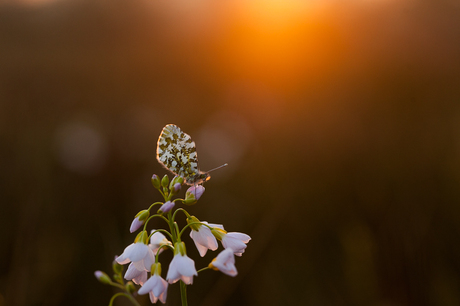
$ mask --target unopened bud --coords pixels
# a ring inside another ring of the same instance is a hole
[[[205,188],[203,186],[199,185],[197,186],[193,186],[188,189],[186,193],[186,197],[184,201],[184,204],[188,205],[192,205],[196,203],[200,198],[204,192],[205,190]]]
[[[180,183],[176,183],[173,187],[172,192],[175,193],[179,192],[181,188],[181,184]]]
[[[174,188],[175,182],[176,184],[178,177],[179,179],[179,176],[175,176],[171,181],[169,185],[169,189],[171,190]]]
[[[114,281],[118,283],[123,283],[123,280],[121,275],[119,274],[114,274],[113,277]]]
[[[130,293],[133,293],[136,289],[133,283],[134,282],[128,281],[130,282],[127,282],[125,286],[126,290]]]
[[[162,185],[165,189],[168,185],[169,183],[169,177],[166,175],[162,178],[161,183],[161,187]]]
[[[95,271],[94,275],[98,280],[99,281],[104,284],[109,284],[111,283],[111,279],[110,278],[107,274],[103,272],[98,270],[99,271]]]
[[[136,214],[136,215],[132,223],[130,228],[130,232],[132,233],[141,227],[145,222],[150,215],[149,211],[147,210],[143,210]]]
[[[115,259],[112,263],[112,267],[113,271],[117,274],[120,274],[123,270],[123,266],[119,264],[118,263]]]
[[[162,205],[158,211],[158,213],[164,213],[162,214],[169,212],[175,205],[175,203],[170,201],[168,201]]]
[[[159,177],[155,174],[154,174],[151,179],[152,184],[156,189],[160,189],[161,184],[160,181]]]

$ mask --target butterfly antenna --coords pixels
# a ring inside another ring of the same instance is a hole
[[[225,164],[224,164],[220,166],[215,168],[208,171],[206,172],[208,173],[215,170],[222,168],[228,165],[226,162]]]

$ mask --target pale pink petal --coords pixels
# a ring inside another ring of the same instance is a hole
[[[229,235],[233,238],[240,240],[245,243],[248,243],[251,239],[252,238],[248,235],[243,233],[235,232],[230,232],[226,234]]]
[[[151,303],[155,304],[157,302],[158,298],[154,296],[153,292],[149,292],[149,295]]]
[[[197,273],[195,267],[194,261],[187,256],[178,256],[177,263],[177,268],[180,274],[188,277],[189,276],[197,275]]]
[[[199,244],[194,240],[195,246],[196,246],[198,251],[199,251],[200,256],[203,257],[206,255],[208,248],[204,246]]]
[[[128,267],[127,271],[125,273],[124,278],[127,280],[131,280],[141,274],[142,270],[138,270],[132,262]]]
[[[193,276],[181,276],[181,280],[186,284],[189,285],[193,284]]]
[[[147,276],[147,271],[142,271],[138,276],[132,279],[132,280],[135,284],[142,285],[147,281],[148,275]]]
[[[228,248],[221,252],[211,264],[222,272],[230,276],[235,276],[237,275],[237,271],[235,265],[234,266],[235,261],[234,257],[233,250]]]

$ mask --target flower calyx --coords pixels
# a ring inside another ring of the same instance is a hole
[[[149,235],[148,235],[147,231],[143,230],[137,235],[134,241],[134,243],[141,243],[148,244],[148,239]]]
[[[204,225],[200,224],[197,224],[201,221],[199,219],[194,216],[191,216],[187,218],[187,224],[190,224],[191,229],[194,231],[199,231],[199,229]]]
[[[223,238],[227,233],[228,232],[223,229],[217,227],[213,227],[211,230],[211,231],[214,236],[215,237],[219,240],[222,241]]]

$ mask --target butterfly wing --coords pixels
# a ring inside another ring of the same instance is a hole
[[[198,168],[198,164],[195,143],[192,141],[190,136],[182,131],[178,126],[171,124],[167,124],[163,129],[159,137],[157,144],[157,160],[166,168],[175,174],[183,177],[187,181],[192,181],[200,172]]]

